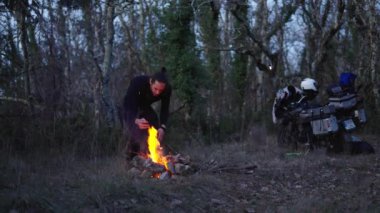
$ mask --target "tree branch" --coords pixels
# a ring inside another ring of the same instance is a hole
[[[19,98],[11,97],[4,96],[0,96],[0,101],[9,101],[14,102],[21,103],[25,105],[30,106],[31,103],[28,100]],[[33,104],[33,106],[38,108],[40,109],[44,108],[40,105],[37,105]]]
[[[258,39],[258,36],[254,34],[254,33],[250,28],[249,24],[242,18],[238,12],[238,4],[230,10],[232,14],[236,19],[239,22],[243,25],[246,31],[247,35],[264,55],[271,61],[271,65],[267,65],[262,62],[258,55],[257,51],[252,51],[253,47],[249,48],[244,47],[244,50],[240,51],[241,53],[249,55],[253,57],[255,61],[258,68],[262,71],[267,72],[272,76],[274,76],[278,61],[278,57],[279,53],[278,51],[273,53],[269,50],[269,48],[265,46],[264,42],[270,39],[274,35],[278,32],[278,30],[284,26],[284,24],[288,22],[297,9],[300,3],[305,2],[302,0],[290,3],[291,4],[283,6],[281,14],[286,14],[283,16],[279,16],[279,18],[274,22],[274,26],[269,33],[265,34],[265,39],[263,40]]]
[[[266,39],[270,39],[272,36],[276,34],[278,30],[284,26],[289,20],[291,16],[295,13],[298,8],[300,4],[300,2],[298,1],[293,2],[295,3],[291,3],[288,5],[283,6],[282,9],[281,14],[285,14],[284,16],[280,16],[277,20],[275,20],[272,28],[268,34],[266,35]]]

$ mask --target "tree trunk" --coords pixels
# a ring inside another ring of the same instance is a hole
[[[33,112],[34,108],[32,102],[31,88],[30,73],[31,68],[30,59],[30,55],[29,44],[27,26],[27,17],[28,1],[24,0],[23,1],[19,1],[15,8],[15,11],[18,28],[20,29],[21,35],[21,45],[24,57],[23,68],[23,70],[25,74],[25,95],[30,104],[29,105],[32,112]]]
[[[368,34],[369,38],[370,58],[370,75],[372,87],[372,91],[370,91],[374,93],[370,96],[374,96],[374,106],[379,106],[380,102],[379,85],[378,86],[379,83],[376,70],[377,55],[378,49],[378,42],[379,38],[377,30],[376,10],[376,6],[375,1],[370,1],[369,25]],[[376,110],[376,107],[373,108]]]
[[[115,6],[113,0],[106,0],[106,27],[105,52],[102,70],[102,98],[105,109],[107,126],[112,127],[115,125],[114,108],[110,92],[110,78],[112,59],[113,42],[114,32],[113,19],[114,21],[114,10]]]
[[[11,25],[11,21],[9,18],[7,21],[8,32],[7,41],[10,47],[10,56],[11,60],[10,79],[15,77],[21,73],[22,72],[22,68],[23,62],[22,58],[16,43],[15,43]],[[12,95],[10,96],[14,96],[17,97],[20,88],[23,88],[20,85],[19,81],[6,80],[11,91],[12,91]],[[1,70],[4,70],[1,68],[0,66]],[[3,59],[3,57],[0,57],[1,58]]]

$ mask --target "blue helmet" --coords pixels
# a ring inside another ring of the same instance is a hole
[[[340,86],[343,87],[353,87],[355,83],[355,81],[356,77],[358,76],[350,72],[344,72],[340,74],[339,83]]]

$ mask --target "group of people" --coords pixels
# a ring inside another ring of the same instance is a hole
[[[160,71],[150,76],[146,75],[138,76],[132,79],[129,86],[123,102],[123,124],[128,131],[127,160],[131,160],[132,158],[140,153],[147,153],[148,150],[146,140],[148,133],[147,129],[152,126],[156,128],[158,132],[158,138],[161,142],[165,135],[166,125],[169,115],[169,108],[172,89],[168,81],[166,74],[166,69],[162,68]],[[300,88],[290,85],[278,91],[273,105],[272,116],[274,123],[280,123],[286,113],[293,103],[303,103],[314,99],[318,93],[319,90],[317,81],[311,78],[306,78],[300,83]],[[349,73],[341,73],[339,85],[349,92],[353,92],[356,75]],[[161,105],[159,117],[151,105],[156,101],[161,101]]]
[[[279,90],[276,95],[272,110],[272,117],[273,123],[277,124],[286,121],[286,113],[295,105],[308,103],[308,102],[313,100],[319,93],[319,89],[317,81],[311,78],[304,78],[300,84],[300,88],[290,85],[286,87]],[[349,93],[353,94],[356,93],[355,82],[357,76],[350,72],[344,72],[340,74],[339,81],[337,84],[333,84],[328,87],[326,91],[331,97],[333,94],[333,89],[339,87],[342,91],[342,93]]]

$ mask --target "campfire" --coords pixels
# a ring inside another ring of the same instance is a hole
[[[183,157],[179,154],[175,155],[165,155],[164,150],[161,146],[160,142],[157,137],[158,132],[153,126],[147,130],[149,135],[147,141],[148,149],[149,153],[142,153],[132,159],[131,163],[131,167],[127,172],[133,176],[137,176],[149,178],[155,178],[163,180],[168,179],[174,177],[178,175],[186,175],[194,171],[190,165],[190,157]]]
[[[147,155],[154,163],[162,165],[168,170],[168,164],[169,162],[166,156],[163,155],[163,150],[157,137],[158,132],[154,127],[150,127],[148,131],[148,146],[149,152]]]

